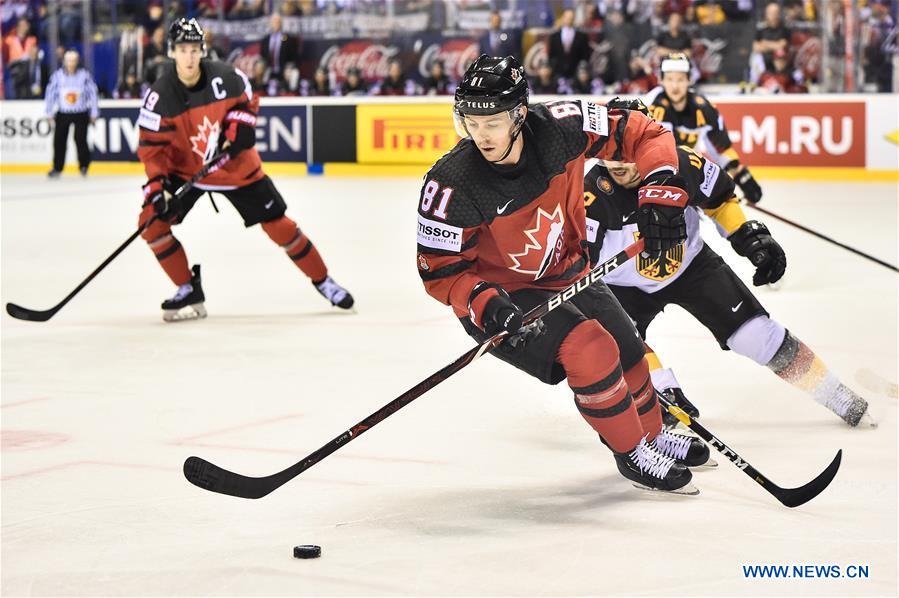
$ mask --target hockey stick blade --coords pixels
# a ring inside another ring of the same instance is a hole
[[[269,478],[252,478],[225,470],[199,457],[192,456],[185,460],[183,468],[185,478],[193,484],[205,490],[248,499],[258,499],[268,494],[279,486],[268,479],[278,476],[269,476]]]
[[[10,302],[6,304],[6,312],[12,317],[20,320],[40,322],[44,322],[50,319],[59,310],[55,308],[41,311],[35,310],[31,310]]]
[[[196,456],[192,456],[185,460],[183,470],[186,479],[201,489],[242,498],[255,499],[263,497],[299,475],[360,435],[395,413],[500,344],[508,334],[504,331],[485,340],[396,398],[287,469],[265,477],[249,477],[226,470]],[[538,320],[590,286],[606,274],[621,266],[643,250],[645,242],[641,239],[593,269],[584,276],[526,313],[523,319],[525,325]]]
[[[814,479],[808,483],[798,488],[783,488],[775,484],[745,460],[735,451],[718,438],[695,419],[691,418],[686,412],[674,405],[661,394],[657,394],[658,400],[666,410],[732,463],[745,474],[751,478],[784,505],[791,508],[799,506],[813,499],[826,489],[834,478],[838,471],[841,463],[842,450],[839,450],[832,462]]]
[[[768,480],[755,480],[762,485],[769,484],[771,493],[784,505],[791,508],[804,504],[819,495],[823,490],[827,488],[838,472],[841,462],[842,450],[840,449],[828,467],[813,480],[799,488],[782,488],[775,485]]]

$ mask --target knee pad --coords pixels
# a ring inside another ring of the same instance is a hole
[[[761,365],[767,365],[775,355],[782,344],[786,334],[786,330],[782,325],[766,316],[758,316],[746,322],[733,334],[727,340],[727,346],[736,353],[746,356]]]
[[[260,225],[269,237],[276,243],[286,249],[293,243],[299,240],[301,235],[297,225],[293,220],[286,216],[281,217],[271,221],[261,223]]]
[[[562,343],[557,358],[562,365],[568,378],[569,386],[577,392],[590,394],[589,387],[595,386],[617,370],[620,377],[619,353],[617,345],[611,335],[596,320],[586,320],[574,327]]]
[[[167,222],[157,219],[151,225],[141,232],[141,237],[149,243],[152,243],[160,238],[171,234],[171,224]],[[151,206],[145,206],[141,212],[139,218],[138,226],[141,227],[155,214]]]

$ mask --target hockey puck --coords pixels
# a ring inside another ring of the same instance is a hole
[[[294,547],[293,552],[294,558],[307,559],[319,558],[321,555],[321,547],[316,545],[300,545]]]

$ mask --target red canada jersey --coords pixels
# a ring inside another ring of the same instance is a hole
[[[203,60],[201,64],[202,75],[198,83],[189,89],[182,84],[176,75],[174,63],[170,63],[145,96],[138,120],[139,130],[138,158],[144,164],[148,179],[173,174],[185,180],[192,178],[210,158],[218,152],[222,142],[224,116],[231,110],[236,109],[256,114],[258,110],[258,97],[254,95],[246,75],[239,70],[220,62]],[[255,147],[241,152],[221,169],[204,178],[197,187],[203,189],[235,189],[255,182],[264,177],[261,160]]]
[[[560,291],[588,270],[583,182],[585,157],[636,163],[641,174],[666,169],[676,172],[678,162],[673,134],[640,112],[613,109],[585,100],[564,100],[530,105],[522,134],[525,140],[520,161],[514,167],[499,167],[486,161],[471,139],[463,139],[434,165],[426,176],[418,207],[418,272],[429,295],[453,307],[459,318],[468,315],[468,299],[474,286],[482,281],[498,284],[510,292],[530,286]]]

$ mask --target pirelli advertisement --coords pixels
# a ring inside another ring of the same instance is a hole
[[[450,99],[312,98],[262,98],[255,143],[265,162],[306,163],[311,173],[323,171],[319,165],[333,163],[349,164],[430,166],[458,142],[452,119]],[[895,110],[899,96],[892,94],[844,96],[803,96],[758,98],[743,96],[714,98],[735,149],[745,163],[756,167],[851,168],[896,172],[899,168],[899,113]],[[0,167],[4,172],[17,172],[16,167],[48,166],[52,153],[53,123],[44,115],[42,101],[4,101],[0,103],[0,136],[2,156]],[[89,129],[89,141],[96,162],[136,163],[139,102],[102,100],[100,118]],[[74,147],[68,155],[74,160]]]
[[[431,104],[420,105],[384,104],[380,105],[359,105],[356,109],[357,128],[356,132],[357,162],[369,164],[417,164],[430,165],[451,149],[460,140],[454,128],[450,104],[435,105]]]

